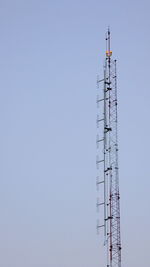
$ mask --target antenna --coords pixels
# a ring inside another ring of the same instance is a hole
[[[118,157],[118,129],[117,98],[117,71],[116,60],[112,60],[111,41],[110,31],[109,27],[106,36],[106,51],[104,69],[104,78],[100,80],[99,78],[97,81],[98,94],[97,99],[98,108],[97,123],[97,137],[96,141],[97,145],[97,159],[96,163],[97,167],[97,186],[99,189],[99,194],[97,202],[97,206],[101,211],[97,227],[97,230],[101,231],[102,227],[104,230],[104,245],[106,246],[107,256],[107,267],[121,267],[121,248],[120,225],[120,205],[119,182]]]

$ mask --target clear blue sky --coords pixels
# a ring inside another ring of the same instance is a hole
[[[150,221],[149,207],[150,199],[149,158],[150,144],[149,140],[150,88],[149,82],[150,70],[150,37],[149,33],[150,23],[149,13],[150,5],[149,0],[137,1],[110,1],[92,0],[74,1],[64,0],[60,1],[36,0],[0,0],[0,7],[0,267],[102,267],[104,259],[102,244],[103,236],[96,236],[96,191],[95,180],[96,168],[95,164],[96,152],[95,138],[96,134],[96,76],[103,73],[102,67],[105,54],[105,33],[109,24],[111,29],[113,55],[118,61],[119,133],[119,149],[121,200],[121,218],[123,267],[135,267],[148,266],[150,261],[149,245],[150,241],[150,233],[149,229]]]

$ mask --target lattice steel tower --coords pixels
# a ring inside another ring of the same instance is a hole
[[[99,195],[97,201],[97,207],[104,211],[102,211],[100,218],[98,222],[97,229],[104,228],[104,245],[106,246],[107,256],[107,267],[121,267],[121,249],[120,226],[120,204],[119,185],[118,162],[118,140],[117,125],[118,121],[117,114],[117,79],[116,60],[112,60],[112,52],[110,48],[110,32],[109,28],[106,37],[106,56],[104,66],[104,77],[101,81],[98,77],[97,84],[98,89],[97,104],[98,108],[97,123],[97,158],[96,162],[97,168],[97,186],[99,190]]]

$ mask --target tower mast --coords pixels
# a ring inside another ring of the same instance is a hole
[[[98,110],[97,123],[97,162],[96,160],[97,168],[97,186],[100,190],[99,197],[97,201],[97,207],[101,207],[103,210],[103,216],[101,216],[96,229],[104,228],[104,243],[106,247],[107,255],[107,267],[121,267],[121,249],[120,226],[120,203],[119,184],[118,161],[118,128],[117,101],[117,77],[116,60],[112,59],[112,52],[110,46],[110,30],[108,29],[106,36],[106,54],[104,66],[104,78],[101,80],[98,79],[97,82],[98,88],[103,89],[99,91],[97,99]],[[103,84],[103,88],[101,88],[100,84]]]

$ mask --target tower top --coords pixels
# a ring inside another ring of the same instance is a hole
[[[110,29],[108,26],[108,30],[106,34],[106,57],[109,58],[112,56],[112,52],[110,48],[110,39],[111,41],[110,34]]]

